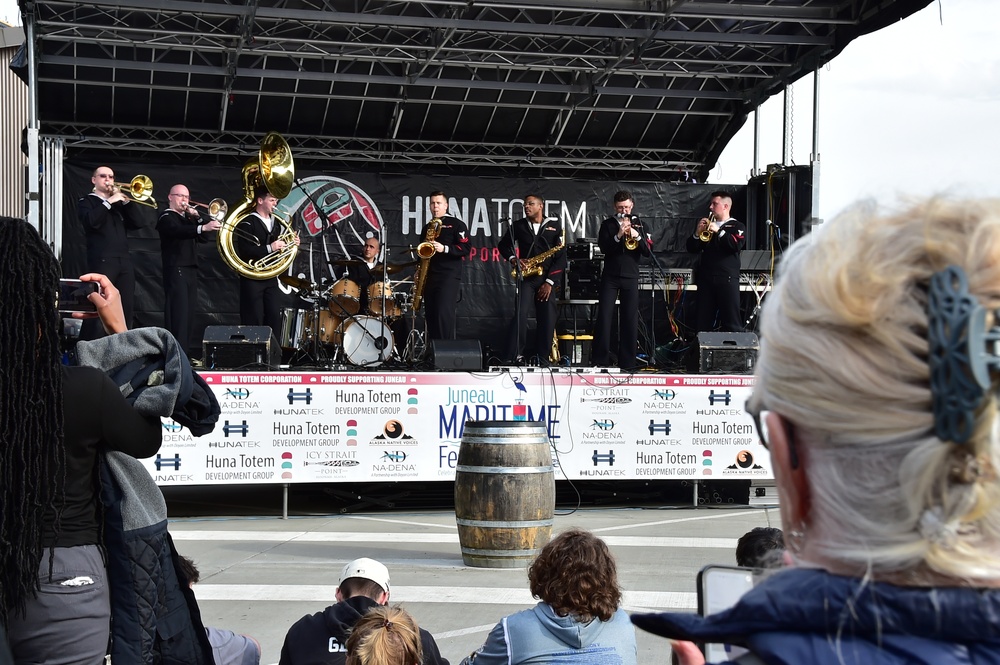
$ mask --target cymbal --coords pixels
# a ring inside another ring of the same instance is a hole
[[[287,275],[282,275],[278,277],[281,282],[289,286],[305,291],[311,291],[316,290],[317,285],[307,279],[294,277]]]
[[[366,263],[362,260],[358,259],[340,259],[336,260],[330,260],[326,262],[330,265],[346,266],[357,265],[363,265]]]
[[[402,272],[405,268],[416,265],[420,262],[415,260],[398,264],[388,264],[385,268],[385,273],[391,275]],[[380,263],[370,270],[371,275],[378,275],[383,273],[383,267]]]

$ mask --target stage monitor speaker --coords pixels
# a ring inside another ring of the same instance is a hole
[[[758,337],[752,333],[712,332],[700,332],[697,337],[698,364],[697,371],[701,373],[728,374],[749,374],[753,372],[759,348]]]
[[[203,361],[205,369],[277,369],[281,361],[281,349],[269,326],[208,326],[205,331],[203,343]]]
[[[430,362],[435,369],[453,371],[483,371],[483,355],[481,345],[478,340],[431,340]]]

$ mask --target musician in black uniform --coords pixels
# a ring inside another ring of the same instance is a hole
[[[98,166],[92,174],[93,191],[78,201],[78,217],[85,233],[87,252],[87,271],[106,275],[118,288],[127,326],[132,328],[135,290],[135,274],[129,251],[126,228],[135,229],[144,225],[142,205],[134,202],[114,184],[114,171],[108,166]],[[104,336],[104,331],[98,319],[87,319],[82,324],[80,338],[88,340]]]
[[[520,287],[517,318],[512,322],[505,357],[514,362],[518,360],[526,341],[528,311],[533,301],[537,326],[535,344],[528,357],[534,356],[540,366],[547,366],[556,323],[556,296],[557,284],[562,278],[567,262],[561,222],[556,219],[547,220],[544,216],[544,201],[541,196],[530,194],[523,199],[526,217],[512,222],[498,244],[499,254],[523,272],[527,261],[549,251],[549,256],[538,266],[541,270],[540,274],[532,276],[524,275]],[[550,251],[562,245],[562,250]]]
[[[371,284],[382,280],[379,272],[373,275],[372,271],[379,265],[378,260],[380,249],[380,240],[375,236],[366,238],[362,251],[361,263],[348,265],[344,275],[348,279],[355,282],[360,288],[360,305],[359,314],[366,314],[370,309],[368,289]]]
[[[598,243],[604,255],[604,261],[599,290],[598,315],[592,357],[594,366],[607,366],[610,361],[611,333],[616,299],[619,299],[618,364],[621,369],[632,370],[637,366],[638,308],[638,285],[640,256],[649,254],[650,240],[639,218],[631,214],[634,204],[631,192],[619,190],[614,197],[615,216],[605,219],[601,224],[598,235]],[[627,247],[634,242],[634,250]]]
[[[441,222],[437,237],[431,241],[436,253],[429,259],[428,271],[422,296],[424,303],[424,313],[429,341],[436,339],[456,340],[456,312],[461,282],[462,263],[469,253],[468,227],[464,222],[448,214],[448,199],[442,191],[431,192],[429,200],[429,208],[432,219],[437,217]],[[421,241],[427,241],[427,235],[431,228],[429,224],[424,227]]]
[[[284,225],[273,215],[279,201],[262,185],[255,191],[256,209],[240,221],[235,231],[236,250],[243,261],[258,260],[285,247],[287,243],[280,239]],[[281,309],[282,297],[277,278],[262,280],[251,279],[240,275],[240,315],[242,325],[268,325],[276,336],[281,334]],[[294,243],[299,245],[299,238],[295,235]]]
[[[194,334],[193,325],[197,302],[198,270],[196,247],[198,243],[207,242],[222,225],[216,218],[203,222],[197,209],[191,206],[188,188],[180,183],[172,187],[168,196],[168,209],[160,215],[156,228],[160,236],[165,302],[164,306],[165,326],[176,338],[184,350],[189,353],[193,343],[198,339]]]
[[[687,251],[701,254],[700,262],[695,271],[695,283],[697,287],[697,312],[696,327],[698,332],[713,331],[717,326],[727,332],[744,332],[739,313],[739,295],[740,253],[746,242],[746,230],[744,225],[730,216],[732,198],[727,192],[719,191],[711,194],[710,211],[713,218],[701,218],[693,236],[686,239]],[[701,233],[709,231],[713,234],[707,242],[700,239]]]

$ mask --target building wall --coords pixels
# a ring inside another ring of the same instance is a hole
[[[0,185],[0,215],[22,217],[26,214],[25,191],[25,172],[28,157],[21,151],[22,131],[27,126],[28,100],[28,86],[10,70],[9,66],[25,36],[21,27],[7,27],[0,23],[0,111]]]

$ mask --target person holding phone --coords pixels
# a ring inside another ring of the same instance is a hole
[[[553,538],[530,565],[528,572],[531,594],[540,601],[535,607],[506,617],[492,630],[483,646],[462,661],[461,665],[513,665],[563,662],[578,665],[637,665],[637,649],[635,632],[626,613],[621,607],[622,592],[618,584],[616,563],[605,542],[583,529],[571,529]]]
[[[831,665],[995,663],[1000,652],[1000,394],[1000,354],[994,341],[1000,337],[1000,218],[995,201],[928,200],[883,216],[870,204],[855,205],[794,244],[785,255],[775,287],[764,304],[755,386],[747,408],[770,455],[779,492],[784,544],[792,565],[761,581],[728,610],[705,617],[670,613],[633,615],[635,625],[668,638],[683,665],[705,662],[693,642],[730,642],[746,647],[759,662]]]
[[[101,512],[98,507],[98,454],[103,449],[119,450],[137,457],[154,456],[161,444],[160,418],[142,416],[125,401],[114,382],[99,368],[62,366],[59,333],[61,321],[54,299],[59,287],[60,267],[53,253],[32,226],[18,219],[0,218],[0,298],[6,314],[0,322],[0,375],[4,376],[0,399],[0,535],[0,623],[5,624],[15,663],[103,663],[109,639],[110,604],[104,547],[100,536]],[[99,283],[99,290],[87,296],[97,311],[91,314],[75,313],[74,318],[98,317],[108,333],[123,332],[127,326],[119,291],[106,276],[90,272],[80,280]]]

